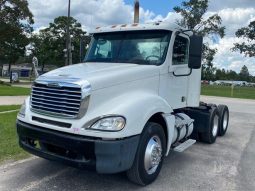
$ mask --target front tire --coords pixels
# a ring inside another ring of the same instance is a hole
[[[156,123],[148,122],[145,126],[144,130],[142,134],[134,162],[131,168],[127,171],[127,175],[130,181],[131,181],[137,184],[145,186],[153,182],[157,177],[160,172],[162,165],[165,153],[166,153],[166,139],[164,131],[161,125],[160,125]]]

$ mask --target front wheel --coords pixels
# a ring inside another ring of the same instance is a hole
[[[166,150],[166,139],[163,128],[159,125],[160,124],[150,122],[148,123],[147,123],[142,134],[134,162],[131,168],[127,171],[127,175],[130,180],[135,183],[141,185],[147,185],[153,182],[157,177],[160,172]]]

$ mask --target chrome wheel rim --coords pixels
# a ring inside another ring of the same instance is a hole
[[[219,119],[218,115],[215,115],[214,118],[213,122],[213,126],[212,133],[214,137],[216,137],[218,132],[219,120]]]
[[[148,143],[145,152],[144,163],[146,172],[149,174],[153,174],[157,169],[161,161],[162,155],[162,144],[159,137],[155,135],[156,136],[151,137],[151,138]]]
[[[223,118],[223,130],[225,131],[227,129],[228,123],[228,119],[229,117],[228,112],[225,112]]]

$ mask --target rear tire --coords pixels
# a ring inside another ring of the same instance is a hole
[[[210,115],[209,118],[208,126],[206,128],[205,132],[201,133],[200,135],[200,139],[201,141],[206,143],[211,144],[215,142],[219,131],[219,112],[217,108],[218,107],[212,107],[209,112],[210,112],[209,115]]]
[[[127,175],[130,181],[143,186],[147,185],[153,182],[157,177],[160,172],[162,165],[165,153],[166,153],[166,140],[164,132],[163,127],[156,123],[148,122],[145,126],[145,127],[142,134],[141,135],[140,141],[134,162],[131,168],[127,171]]]
[[[220,136],[224,136],[228,128],[229,120],[229,110],[227,106],[225,105],[220,105],[218,106],[219,116],[219,131],[218,135]]]

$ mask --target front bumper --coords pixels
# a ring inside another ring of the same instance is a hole
[[[22,148],[30,153],[46,159],[62,162],[68,165],[77,167],[81,168],[92,169],[96,170],[99,173],[116,173],[121,172],[127,170],[132,166],[135,156],[139,141],[140,136],[139,135],[119,140],[107,141],[95,138],[82,136],[51,130],[37,126],[31,125],[17,120],[17,130],[19,138],[19,143]]]

